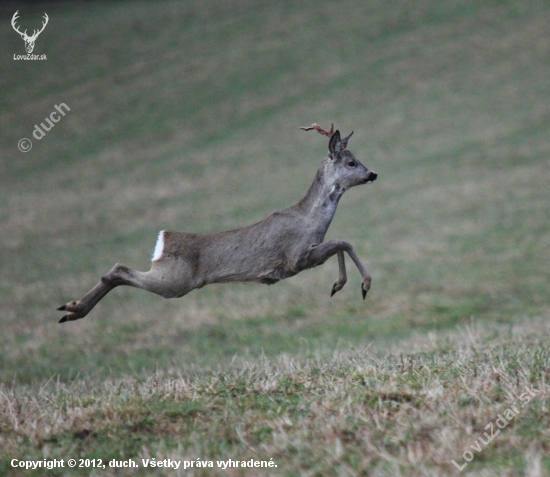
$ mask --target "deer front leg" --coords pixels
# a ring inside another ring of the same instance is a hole
[[[331,240],[324,243],[316,244],[310,247],[304,257],[297,263],[300,270],[314,267],[320,265],[333,255],[338,254],[339,262],[339,278],[333,287],[331,296],[342,288],[347,280],[344,258],[343,252],[347,252],[355,264],[361,274],[362,278],[361,288],[363,299],[365,299],[367,293],[371,286],[372,279],[360,261],[352,246],[348,242],[337,240]]]
[[[345,266],[345,261],[344,254],[342,250],[338,250],[337,253],[338,257],[339,269],[339,275],[338,279],[334,284],[331,293],[331,297],[337,292],[341,290],[347,281],[347,278]]]
[[[350,248],[347,252],[354,262],[360,273],[361,273],[362,279],[361,289],[363,300],[365,300],[367,293],[371,287],[372,278],[366,270],[360,261],[359,258],[353,248],[348,244]]]

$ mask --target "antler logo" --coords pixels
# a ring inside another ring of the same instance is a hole
[[[16,22],[18,18],[18,12],[17,10],[12,19],[11,24],[14,30],[19,33],[25,42],[25,47],[28,54],[32,53],[35,45],[35,42],[37,38],[47,25],[49,19],[48,14],[44,13],[44,21],[41,30],[34,30],[33,34],[30,36],[27,35],[27,29],[25,32],[21,32],[17,26],[16,27]]]

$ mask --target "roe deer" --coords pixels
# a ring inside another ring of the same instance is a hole
[[[104,296],[117,286],[124,285],[140,288],[167,298],[181,297],[193,290],[212,283],[231,282],[255,282],[271,284],[295,275],[304,270],[318,266],[334,255],[338,254],[339,276],[332,288],[331,296],[342,289],[347,280],[344,256],[344,251],[351,257],[362,277],[361,291],[364,299],[371,285],[371,277],[361,263],[352,246],[347,242],[339,240],[323,241],[342,195],[349,188],[376,180],[377,174],[364,167],[347,148],[348,142],[353,133],[342,139],[338,130],[323,131],[317,124],[303,130],[313,130],[330,137],[328,153],[305,197],[294,206],[275,213],[255,224],[234,230],[210,234],[183,233],[165,230],[159,233],[152,261],[151,269],[147,272],[136,271],[117,263],[82,300],[67,303],[57,309],[68,312],[59,322],[73,321],[85,317]]]

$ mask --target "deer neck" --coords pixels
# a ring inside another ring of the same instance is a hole
[[[310,222],[316,224],[322,232],[324,234],[328,228],[335,214],[340,198],[345,191],[339,184],[329,180],[323,166],[317,172],[316,176],[306,195],[297,205],[301,213],[305,215]]]

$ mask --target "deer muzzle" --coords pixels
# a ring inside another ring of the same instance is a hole
[[[364,180],[365,183],[370,183],[374,182],[377,178],[377,173],[370,171],[369,172]]]

